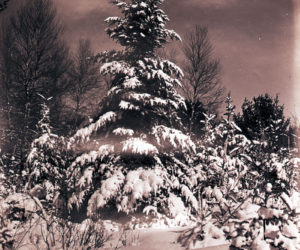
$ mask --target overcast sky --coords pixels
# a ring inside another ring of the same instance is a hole
[[[295,19],[297,13],[293,0],[166,0],[163,7],[170,20],[168,27],[174,29],[184,38],[184,34],[197,24],[208,26],[210,39],[215,49],[214,52],[216,57],[220,58],[222,69],[222,83],[231,93],[235,103],[239,107],[245,97],[249,98],[267,92],[273,95],[279,92],[281,103],[286,105],[286,115],[294,114],[300,107],[300,103],[297,99],[296,90],[300,91],[295,85],[297,81],[296,76],[300,81],[300,73],[298,77],[294,57],[296,48]],[[119,15],[119,10],[107,0],[53,0],[57,8],[61,20],[65,27],[65,39],[74,48],[81,37],[90,39],[95,50],[99,51],[110,49],[116,45],[113,41],[109,40],[104,30],[106,26],[103,20],[110,15]]]
[[[279,92],[281,103],[285,104],[287,114],[295,113],[297,109],[293,91],[294,77],[293,69],[294,39],[294,8],[292,0],[166,0],[163,8],[170,18],[169,27],[176,30],[184,39],[184,34],[196,24],[208,26],[210,39],[215,48],[215,56],[220,58],[222,66],[222,82],[231,93],[236,105],[240,106],[245,97],[251,98],[256,95],[267,92],[273,95]],[[68,42],[74,46],[79,38],[90,38],[95,49],[99,51],[112,48],[114,44],[106,35],[104,31],[105,27],[104,19],[109,16],[119,14],[119,10],[107,0],[54,0],[56,4],[62,21],[66,27],[65,36]]]

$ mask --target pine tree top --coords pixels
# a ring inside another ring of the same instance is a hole
[[[231,117],[235,114],[235,105],[232,105],[232,101],[233,102],[231,97],[231,93],[229,92],[225,100],[226,108],[225,106],[226,112],[224,114],[227,118],[228,122],[229,121]]]
[[[107,30],[108,35],[126,48],[120,52],[104,52],[101,56],[103,64],[100,71],[104,75],[109,75],[112,79],[112,86],[103,102],[101,113],[95,121],[88,126],[78,131],[72,139],[89,139],[93,133],[101,131],[101,144],[108,142],[114,146],[113,152],[124,153],[142,154],[146,155],[169,151],[195,150],[195,146],[189,137],[181,132],[182,126],[177,111],[181,106],[185,107],[184,98],[176,91],[176,87],[181,86],[180,80],[184,77],[181,69],[172,62],[155,56],[155,49],[162,47],[169,39],[181,39],[174,31],[166,29],[165,24],[169,19],[159,7],[163,0],[150,0],[140,1],[136,0],[126,1],[113,1],[121,10],[124,17],[111,17],[105,20],[110,26]]]
[[[181,40],[180,36],[175,31],[164,28],[166,24],[169,20],[166,14],[159,7],[163,2],[163,0],[146,0],[142,1],[138,0],[127,1],[114,0],[113,3],[121,9],[123,17],[110,17],[105,20],[109,25],[110,27],[106,29],[107,34],[121,45],[125,47],[128,52],[139,58],[146,56],[153,55],[156,48],[161,48],[167,42],[168,38],[177,40]]]

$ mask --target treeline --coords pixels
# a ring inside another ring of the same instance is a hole
[[[41,105],[43,101],[41,96],[52,99],[48,102],[50,109],[51,124],[54,132],[63,135],[71,134],[97,113],[102,99],[111,85],[111,79],[101,78],[99,72],[100,63],[95,60],[95,54],[89,40],[79,40],[77,51],[72,52],[62,38],[63,28],[58,19],[56,11],[51,1],[45,0],[24,1],[16,12],[6,19],[2,19],[1,27],[0,60],[1,75],[0,79],[1,111],[1,147],[2,151],[20,160],[26,156],[28,149],[34,138],[38,137],[37,124],[41,117]],[[207,28],[197,27],[187,38],[187,42],[184,47],[186,58],[185,70],[187,74],[183,90],[187,93],[189,106],[192,112],[191,119],[195,118],[195,111],[200,98],[204,108],[208,107],[215,112],[222,101],[222,94],[219,77],[220,68],[219,61],[211,59],[212,47],[208,39]],[[218,92],[218,98],[214,98],[216,92]],[[191,124],[187,127],[191,129]]]
[[[89,40],[80,40],[76,51],[72,53],[62,38],[63,28],[57,19],[57,13],[51,1],[45,0],[28,1],[11,16],[6,20],[2,19],[1,30],[0,59],[1,76],[0,85],[2,126],[1,127],[1,146],[2,150],[20,159],[24,158],[33,139],[37,137],[37,123],[40,119],[42,96],[47,98],[51,97],[49,104],[51,111],[51,123],[56,133],[67,134],[77,128],[87,118],[92,115],[105,91],[99,75],[99,65],[92,60],[93,52]]]
[[[226,111],[224,114],[228,120],[230,115],[232,121],[239,127],[240,133],[244,135],[250,140],[263,141],[267,143],[270,151],[276,152],[284,148],[289,149],[298,148],[299,140],[298,136],[299,132],[299,125],[296,117],[292,122],[290,118],[285,117],[284,110],[284,105],[279,104],[279,96],[277,95],[274,97],[267,93],[258,95],[250,100],[245,98],[241,108],[241,112],[237,113],[231,99],[230,92],[225,100]],[[208,112],[200,101],[197,105],[193,114],[193,119],[191,119],[193,110],[192,112],[191,104],[187,102],[187,110],[182,113],[184,123],[190,125],[189,130],[191,131],[191,135],[197,140],[202,138],[205,132],[205,123],[206,115]],[[218,118],[216,124],[218,123]]]
[[[46,0],[27,1],[13,14],[6,20],[2,19],[0,45],[0,64],[1,74],[0,78],[1,118],[1,148],[4,153],[11,156],[21,162],[25,157],[34,138],[38,137],[37,123],[41,118],[41,105],[43,101],[43,97],[52,99],[48,103],[50,110],[51,125],[55,133],[62,135],[71,135],[96,115],[101,107],[101,101],[113,83],[111,79],[100,77],[99,70],[102,60],[97,60],[89,40],[79,40],[76,51],[71,51],[62,38],[63,28],[58,19],[56,11],[51,1]],[[186,35],[181,48],[185,59],[182,65],[185,77],[182,82],[182,90],[186,99],[186,108],[179,111],[186,132],[197,138],[203,137],[205,114],[217,114],[225,99],[225,89],[222,85],[220,61],[213,56],[213,48],[209,39],[207,27],[196,26]],[[291,126],[290,120],[285,118],[283,113],[284,107],[279,104],[278,95],[274,98],[267,94],[256,97],[251,101],[245,99],[242,109],[242,114],[234,114],[234,119],[245,135],[251,139],[262,139],[274,141],[273,146],[277,149],[281,147],[294,147],[297,141],[295,134],[296,126]]]

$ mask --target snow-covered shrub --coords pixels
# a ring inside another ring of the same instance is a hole
[[[297,170],[300,161],[285,149],[274,154],[264,150],[265,142],[251,141],[241,134],[239,129],[234,122],[230,121],[229,116],[214,127],[206,125],[209,130],[205,135],[206,140],[201,143],[197,150],[197,156],[195,160],[195,164],[203,174],[200,183],[200,189],[199,198],[201,206],[198,225],[191,231],[187,232],[188,237],[181,237],[181,242],[187,246],[196,239],[204,241],[204,227],[206,223],[204,219],[208,214],[216,227],[222,228],[227,239],[231,241],[231,246],[235,249],[268,249],[274,247],[281,249],[289,249],[292,245],[296,246],[299,235],[296,225],[295,208],[291,198],[296,191]],[[290,233],[293,229],[294,234]]]
[[[67,170],[69,161],[71,159],[71,153],[66,150],[67,145],[65,142],[65,138],[52,134],[43,134],[42,136],[34,140],[32,147],[27,159],[28,170],[28,181],[26,187],[31,195],[35,196],[44,201],[48,204],[50,208],[55,208],[63,214],[66,213],[66,200],[72,191],[68,182]]]
[[[23,192],[25,183],[24,178],[25,180],[24,162],[17,159],[12,155],[8,153],[2,153],[0,150],[0,197],[5,197],[9,194],[16,192]]]
[[[72,223],[66,219],[47,214],[39,200],[35,197],[20,193],[11,194],[6,199],[1,201],[0,206],[0,227],[0,245],[1,249],[17,249],[25,247],[29,249],[37,248],[44,249],[101,249],[109,238],[111,234],[105,228],[102,221],[94,217],[93,219],[87,219],[79,223]]]
[[[201,223],[200,222],[197,226],[185,231],[184,233],[179,236],[178,241],[184,246],[188,249],[197,249],[209,247],[216,245],[228,244],[228,240],[227,242],[224,232],[221,229],[211,222],[207,220],[205,222]]]
[[[43,220],[39,222],[40,226],[40,231],[32,230],[28,234],[28,239],[33,239],[38,238],[41,234],[45,236],[39,242],[35,242],[31,240],[31,244],[44,248],[48,246],[52,246],[58,249],[103,249],[104,244],[108,241],[111,235],[105,228],[102,221],[98,219],[86,219],[79,223],[74,223],[61,218],[54,217],[47,221]]]
[[[299,235],[298,228],[296,231],[296,217],[295,213],[296,205],[291,200],[292,195],[296,192],[296,169],[299,168],[298,160],[291,155],[285,152],[267,153],[262,149],[264,143],[252,142],[248,153],[249,161],[247,179],[241,180],[244,188],[240,190],[243,192],[248,188],[252,188],[253,192],[249,196],[247,200],[235,214],[228,220],[236,228],[232,232],[228,233],[229,238],[232,239],[232,244],[239,249],[253,249],[257,245],[264,246],[266,249],[274,247],[281,249],[290,249],[288,245],[292,246],[296,246]],[[294,234],[286,235],[287,228],[293,228]],[[244,205],[247,205],[247,209],[252,211],[253,217],[248,216],[250,212],[245,212]]]
[[[173,156],[162,155],[158,156],[144,156],[138,157],[131,155],[115,156],[114,159],[111,155],[106,158],[108,162],[100,161],[88,165],[86,160],[83,166],[75,165],[72,171],[74,178],[80,177],[76,184],[80,192],[71,197],[69,201],[69,207],[73,204],[80,205],[81,203],[80,197],[85,197],[85,193],[92,192],[94,187],[91,184],[97,181],[102,185],[90,196],[88,204],[88,215],[92,215],[100,209],[114,204],[119,212],[129,213],[140,210],[146,212],[164,213],[171,218],[178,218],[182,216],[188,217],[199,208],[196,197],[197,193],[190,190],[196,190],[197,184],[197,176],[184,159],[179,160]],[[82,167],[85,167],[85,172],[81,176]]]
[[[19,230],[26,221],[30,221],[33,218],[34,214],[39,214],[43,212],[42,206],[38,199],[33,198],[28,195],[20,193],[16,193],[9,195],[4,199],[0,199],[0,247],[4,249],[13,249],[13,245],[17,242],[16,236]]]
[[[258,154],[259,158],[251,157],[256,160],[251,167],[258,173],[256,179],[257,187],[252,197],[252,203],[258,205],[259,207],[257,219],[260,224],[260,231],[252,235],[252,239],[261,238],[265,240],[264,244],[281,249],[295,249],[294,247],[299,247],[299,230],[297,224],[295,210],[298,205],[293,202],[291,198],[296,193],[296,169],[299,168],[299,160],[295,158],[290,154],[278,152],[267,154],[269,153]],[[249,222],[253,224],[253,219]],[[247,246],[251,249],[251,244]]]

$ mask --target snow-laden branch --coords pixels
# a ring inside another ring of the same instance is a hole
[[[118,74],[122,74],[132,77],[136,76],[135,75],[135,68],[133,67],[129,67],[127,63],[120,61],[111,61],[113,62],[104,63],[100,69],[100,73],[104,75],[108,74],[112,74],[114,75]]]
[[[84,166],[87,164],[93,163],[98,159],[102,159],[103,157],[108,155],[114,152],[114,146],[109,144],[105,145],[100,146],[98,150],[94,150],[89,152],[90,153],[85,153],[77,157],[74,162],[70,165],[71,168],[77,165]]]
[[[122,150],[124,152],[137,154],[146,155],[153,154],[157,154],[158,152],[157,148],[155,146],[140,138],[130,138],[120,143],[123,145]]]
[[[122,100],[121,101],[119,104],[120,109],[125,110],[136,110],[136,111],[140,110],[140,107],[132,104],[132,103]]]
[[[194,143],[191,139],[190,136],[184,134],[179,130],[171,128],[161,125],[157,126],[154,126],[152,130],[152,134],[155,136],[156,140],[159,145],[163,145],[163,142],[169,142],[174,148],[179,149],[186,150],[194,152],[196,152],[196,147]]]
[[[89,140],[90,135],[95,132],[100,128],[104,127],[107,123],[114,121],[115,121],[116,117],[117,116],[115,112],[111,111],[108,112],[101,116],[100,117],[97,121],[84,128],[78,130],[74,136],[69,140],[72,142],[73,142],[78,138],[84,140]]]
[[[135,132],[131,129],[127,129],[122,127],[123,128],[118,128],[114,130],[113,129],[113,133],[116,135],[127,136],[132,136],[134,133]]]

